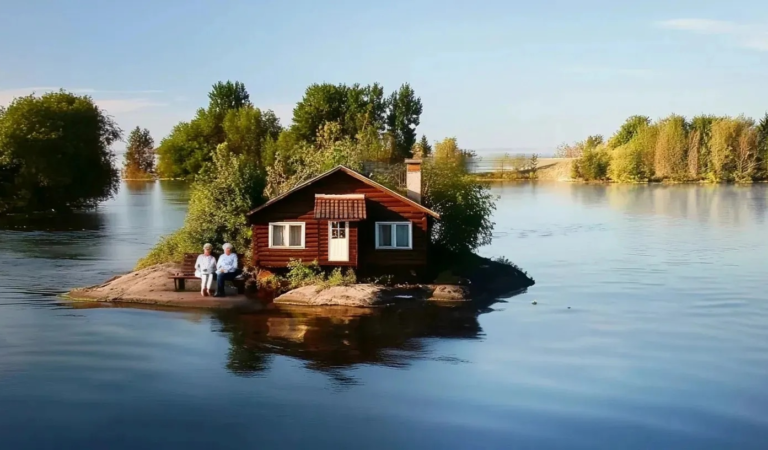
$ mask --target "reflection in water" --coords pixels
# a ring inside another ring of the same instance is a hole
[[[0,230],[14,231],[19,232],[34,232],[38,231],[53,232],[84,231],[98,231],[103,229],[105,225],[105,221],[102,215],[89,212],[72,212],[67,214],[52,215],[44,214],[0,216]]]
[[[255,314],[220,313],[216,317],[221,325],[219,330],[228,336],[230,346],[227,363],[227,369],[240,376],[254,376],[269,369],[272,355],[283,355],[304,361],[307,369],[324,373],[341,385],[357,384],[358,380],[344,371],[360,364],[402,368],[408,367],[410,361],[431,358],[427,338],[456,339],[478,339],[482,331],[477,319],[480,312],[472,308],[455,308],[431,306],[404,309],[365,310],[335,309],[306,309],[298,308]]]
[[[493,314],[461,309],[347,311],[334,309],[274,311],[242,315],[135,306],[129,308],[62,301],[54,296],[76,286],[92,285],[129,270],[159,238],[183,225],[188,196],[184,182],[125,183],[117,197],[83,216],[37,226],[34,219],[0,227],[0,448],[106,448],[112,450],[155,448],[313,448],[420,449],[513,448],[606,450],[764,448],[768,438],[768,345],[765,254],[768,186],[629,186],[540,183],[493,186],[498,198],[494,243],[480,250],[483,256],[504,256],[534,274],[538,282],[529,292],[495,308]]]

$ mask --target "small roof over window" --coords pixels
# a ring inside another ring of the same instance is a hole
[[[351,221],[364,220],[366,217],[365,198],[364,194],[350,194],[338,195],[316,194],[315,199],[314,218],[325,220],[340,220]]]

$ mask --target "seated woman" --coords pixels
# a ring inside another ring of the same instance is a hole
[[[232,244],[226,243],[223,246],[224,254],[220,256],[216,267],[217,273],[217,288],[214,297],[225,297],[225,280],[233,280],[242,272],[238,267],[238,260],[237,256],[233,251]]]
[[[201,295],[206,296],[210,296],[210,290],[216,270],[216,258],[211,255],[212,245],[208,243],[206,243],[203,248],[204,253],[198,256],[195,266],[195,276],[201,279]]]

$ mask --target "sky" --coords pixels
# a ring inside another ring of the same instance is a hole
[[[580,140],[591,134],[611,135],[629,115],[641,114],[656,118],[675,113],[690,117],[700,113],[761,116],[768,110],[768,3],[763,0],[721,1],[691,0],[606,1],[602,0],[476,1],[391,0],[386,2],[274,0],[151,0],[114,1],[0,0],[0,105],[7,105],[15,96],[61,88],[92,96],[126,131],[138,126],[148,128],[158,143],[178,121],[191,119],[196,109],[205,105],[211,85],[220,80],[244,81],[255,107],[274,110],[284,125],[290,124],[292,109],[310,83],[380,83],[390,92],[407,81],[422,99],[424,109],[417,132],[434,141],[455,136],[462,147],[483,151],[502,149],[548,153],[561,143]]]

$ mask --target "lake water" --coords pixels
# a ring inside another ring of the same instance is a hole
[[[56,296],[73,287],[99,283],[130,268],[158,238],[181,225],[188,200],[184,184],[133,183],[96,211],[52,223],[41,220],[5,221],[0,228],[0,449],[196,449],[229,448],[290,449],[766,449],[768,440],[768,186],[615,186],[544,183],[500,186],[495,238],[483,255],[504,255],[528,271],[538,283],[527,292],[481,310],[434,308],[368,314],[285,312],[239,315],[108,307],[69,303]]]

